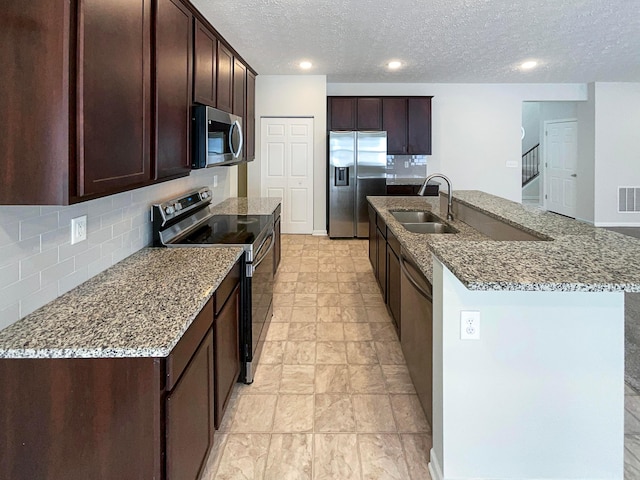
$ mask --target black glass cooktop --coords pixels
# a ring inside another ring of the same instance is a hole
[[[271,215],[214,215],[200,227],[187,236],[176,243],[198,245],[225,244],[252,244],[262,231],[271,224],[273,220]]]

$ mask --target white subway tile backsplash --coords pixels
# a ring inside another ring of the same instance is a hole
[[[75,267],[79,268],[87,266],[93,262],[97,261],[101,255],[101,247],[98,245],[87,249],[86,251],[82,252],[75,256]]]
[[[0,330],[6,327],[15,322],[20,318],[21,318],[20,313],[19,303],[17,302],[5,308],[4,309],[0,308]]]
[[[89,279],[88,278],[88,267],[82,267],[71,274],[62,278],[58,282],[58,295],[62,295],[72,289]]]
[[[38,273],[31,276],[10,285],[2,289],[2,295],[0,295],[0,310],[4,309],[21,300],[40,289],[40,274]]]
[[[23,317],[31,313],[39,308],[43,305],[57,298],[58,294],[58,287],[57,283],[53,283],[42,288],[30,295],[20,301],[20,316]]]
[[[9,219],[5,222],[3,217],[4,216],[0,215],[0,247],[4,246],[9,244],[18,242],[20,239],[20,222],[13,219]]]
[[[58,253],[57,249],[50,249],[26,258],[20,261],[20,275],[23,279],[57,264],[58,262]]]
[[[69,242],[63,244],[58,247],[58,251],[59,261],[61,262],[67,259],[75,256],[84,252],[88,249],[88,241],[82,241],[73,245]]]
[[[180,195],[191,189],[213,184],[213,175],[218,175],[219,187],[213,189],[214,204],[227,198],[231,189],[229,182],[229,169],[225,167],[195,171],[188,177],[69,206],[0,206],[0,330],[37,309],[73,287],[103,271],[138,250],[152,243],[150,212],[151,205]],[[70,220],[82,215],[88,215],[88,240],[70,246]]]
[[[40,237],[33,237],[29,239],[6,245],[0,248],[0,267],[16,262],[40,252]]]
[[[20,222],[20,239],[25,240],[32,237],[44,234],[44,233],[57,230],[59,226],[58,223],[58,212],[56,211],[37,217],[33,217]]]
[[[53,266],[48,268],[41,271],[41,283],[43,287],[49,284],[54,283],[73,272],[75,268],[75,258],[70,258],[66,260],[56,264]]]
[[[20,280],[20,263],[16,262],[12,264],[10,264],[0,268],[0,289],[1,289]]]

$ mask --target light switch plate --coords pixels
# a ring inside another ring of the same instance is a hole
[[[80,242],[86,240],[87,236],[87,214],[82,216],[71,219],[71,243],[72,245]]]
[[[480,339],[480,311],[460,311],[460,338],[463,340],[476,340]]]

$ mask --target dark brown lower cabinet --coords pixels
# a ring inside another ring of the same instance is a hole
[[[234,266],[167,357],[30,359],[0,359],[0,479],[23,480],[43,479],[54,480],[120,479],[198,480],[214,440],[215,424],[220,422],[239,372],[239,344],[238,340],[240,263]]]
[[[380,228],[376,228],[377,252],[377,280],[382,292],[382,296],[384,301],[386,302],[387,295],[386,286],[386,278],[387,274],[386,261],[386,245],[385,232],[383,233]]]
[[[386,257],[387,266],[386,279],[387,306],[395,325],[399,338],[401,334],[401,314],[400,310],[401,294],[400,290],[401,272],[399,257],[400,251],[400,243],[389,229],[387,232]]]
[[[31,480],[35,479],[66,480],[145,478],[162,478],[163,465],[162,460],[162,359],[146,358],[104,358],[100,359],[0,359],[0,377],[2,381],[0,392],[0,479]]]
[[[214,320],[214,327],[215,357],[214,366],[215,406],[215,429],[219,428],[229,400],[240,371],[239,335],[238,324],[240,289],[237,285],[234,290]]]
[[[198,348],[174,389],[166,397],[166,468],[167,480],[195,480],[204,466],[212,441],[214,400],[213,349],[213,334],[210,328],[207,334]]]

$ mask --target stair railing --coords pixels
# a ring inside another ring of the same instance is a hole
[[[539,175],[539,148],[540,144],[538,143],[522,155],[522,188],[529,183]]]

